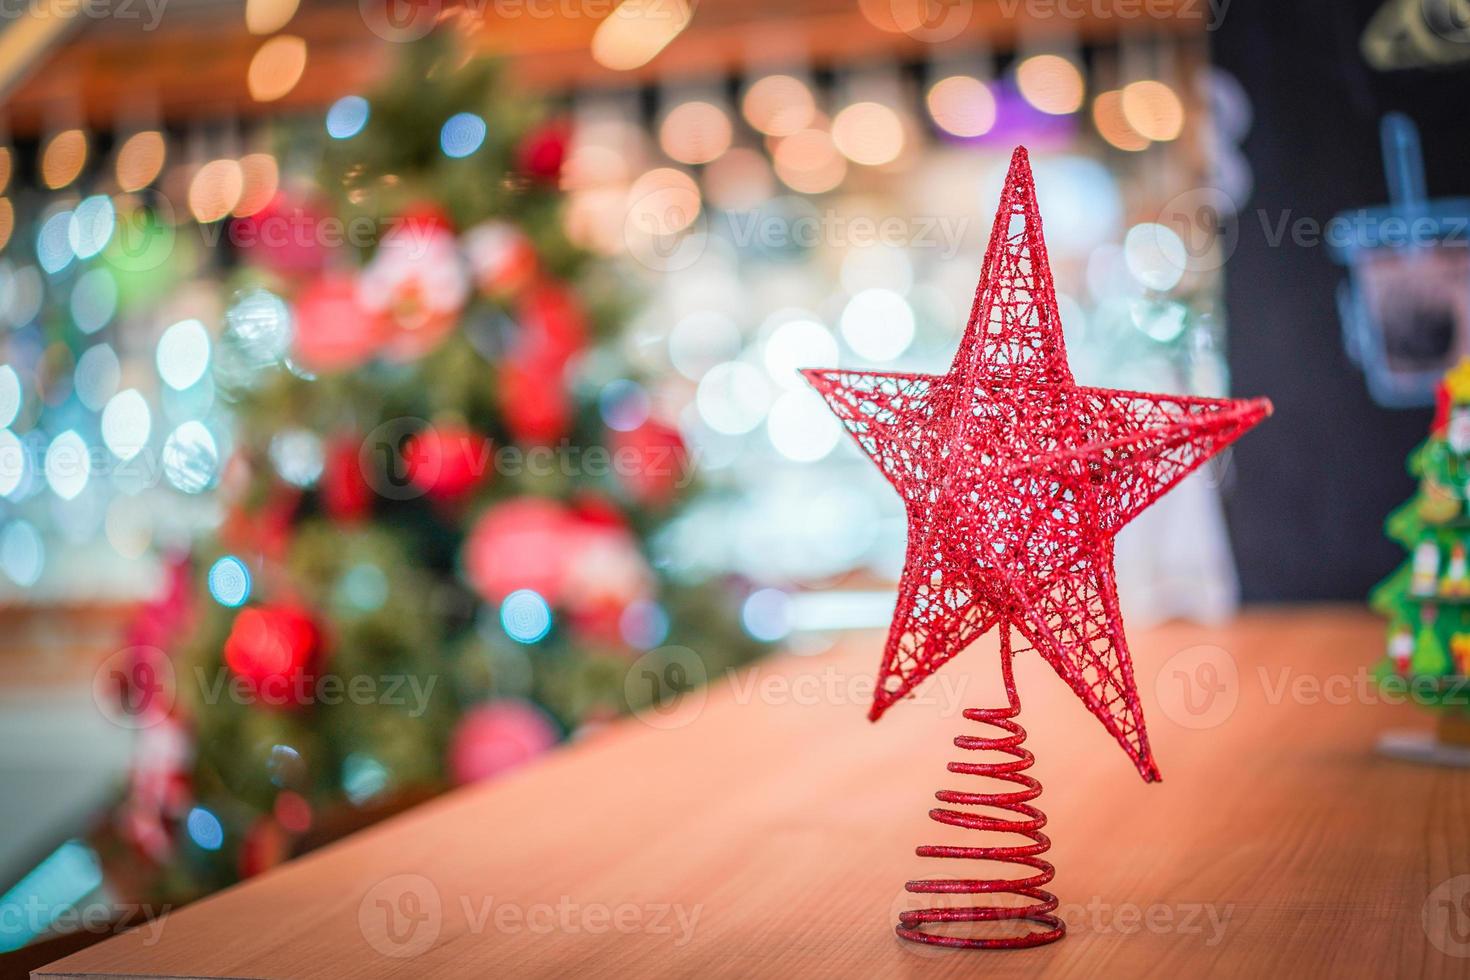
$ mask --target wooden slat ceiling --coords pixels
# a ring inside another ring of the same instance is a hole
[[[369,31],[357,0],[307,0],[284,30],[308,41],[308,65],[300,83],[278,103],[255,103],[246,90],[247,65],[263,39],[245,32],[242,3],[165,1],[165,13],[151,31],[146,0],[128,0],[137,19],[84,20],[50,50],[32,53],[29,74],[11,88],[4,110],[12,133],[24,135],[79,122],[102,129],[129,122],[184,121],[318,107],[370,84],[390,64],[393,47]],[[910,35],[880,30],[863,15],[858,0],[700,0],[689,28],[647,66],[631,72],[614,72],[597,65],[588,54],[591,35],[614,0],[468,0],[470,6],[453,13],[473,28],[476,44],[514,60],[517,76],[532,86],[551,88],[590,87],[737,71],[752,65],[807,61],[820,65],[889,58],[918,59],[936,48]],[[1059,28],[1086,42],[1103,41],[1124,31],[1204,35],[1203,0],[973,0],[918,0],[932,5],[959,5],[969,16],[958,36],[942,45],[962,50],[982,42],[997,52]]]

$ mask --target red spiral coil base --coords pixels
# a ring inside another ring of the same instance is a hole
[[[948,763],[949,772],[987,777],[1017,785],[1016,791],[982,793],[941,790],[935,796],[943,803],[1003,810],[1018,814],[1019,820],[944,808],[930,809],[930,818],[940,823],[972,830],[1021,835],[1033,843],[1010,846],[919,846],[915,852],[921,857],[957,858],[1003,862],[1030,869],[1036,873],[1016,879],[922,879],[907,882],[908,892],[925,894],[1010,895],[1029,900],[1029,904],[984,904],[962,907],[932,908],[901,912],[895,933],[908,941],[955,948],[988,949],[1028,948],[1055,942],[1065,934],[1065,924],[1055,913],[1059,900],[1044,888],[1054,879],[1055,867],[1041,858],[1051,845],[1043,831],[1047,817],[1032,803],[1043,791],[1039,780],[1024,772],[1032,766],[1035,756],[1022,746],[1027,733],[1015,719],[1021,709],[1012,676],[1009,628],[1001,626],[1001,666],[1009,704],[1001,708],[964,710],[964,718],[988,724],[1006,733],[995,737],[960,735],[953,740],[958,748],[1009,755],[1010,761]],[[1041,928],[1020,934],[983,938],[944,935],[925,931],[925,926],[936,923],[1009,921],[1022,920]]]

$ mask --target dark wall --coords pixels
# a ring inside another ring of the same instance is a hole
[[[1405,556],[1381,534],[1384,516],[1415,489],[1404,468],[1406,454],[1427,434],[1429,410],[1391,411],[1376,407],[1341,344],[1334,290],[1344,274],[1325,246],[1294,245],[1288,237],[1274,248],[1263,226],[1274,229],[1283,215],[1325,223],[1337,212],[1387,200],[1378,139],[1378,120],[1390,110],[1406,112],[1420,127],[1430,197],[1470,195],[1470,69],[1382,73],[1368,67],[1359,52],[1359,36],[1380,0],[1235,0],[1211,40],[1215,61],[1242,81],[1254,107],[1254,124],[1244,146],[1256,186],[1240,217],[1238,244],[1225,269],[1232,388],[1236,394],[1271,396],[1277,413],[1235,447],[1234,484],[1226,504],[1245,597],[1248,601],[1360,598]]]

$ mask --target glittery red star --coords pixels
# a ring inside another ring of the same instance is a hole
[[[1117,601],[1113,539],[1120,528],[1189,473],[1266,417],[1272,408],[1266,399],[1236,400],[1139,393],[1078,386],[1070,373],[1026,150],[1019,147],[1012,158],[966,331],[949,372],[941,376],[817,369],[803,372],[905,500],[908,522],[907,558],[870,715],[872,720],[989,629],[1015,630],[1046,659],[1125,749],[1146,781],[1160,778],[1150,750]]]

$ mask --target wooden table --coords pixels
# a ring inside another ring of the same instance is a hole
[[[1134,636],[1138,681],[1165,782],[1144,786],[1121,751],[1043,663],[1030,657],[1016,666],[1059,871],[1054,886],[1071,932],[1061,943],[1029,951],[976,953],[915,947],[893,937],[894,912],[910,900],[901,884],[943,863],[913,855],[914,844],[945,839],[926,815],[934,789],[963,780],[943,772],[953,734],[977,730],[957,710],[993,702],[995,659],[979,644],[876,726],[863,719],[879,638],[865,634],[820,657],[779,657],[721,684],[663,729],[632,719],[498,782],[463,790],[166,918],[157,935],[139,931],[112,939],[39,970],[35,977],[246,977],[881,976],[1466,976],[1470,964],[1470,773],[1389,762],[1372,751],[1381,729],[1429,724],[1412,706],[1382,704],[1364,670],[1380,651],[1381,624],[1353,609],[1253,613],[1224,628],[1173,625]]]

